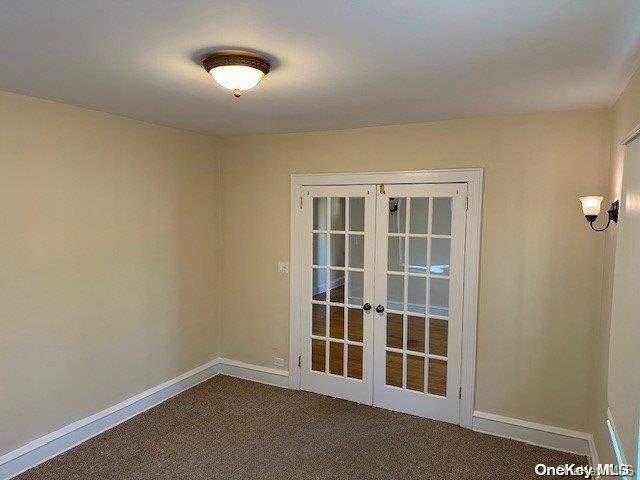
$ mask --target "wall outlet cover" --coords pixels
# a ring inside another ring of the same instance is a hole
[[[278,357],[274,357],[273,361],[274,365],[280,367],[284,367],[285,365],[285,360],[282,358]]]

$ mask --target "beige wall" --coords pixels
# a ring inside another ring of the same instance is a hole
[[[600,306],[603,237],[590,231],[580,212],[577,195],[606,189],[610,143],[610,109],[518,116],[491,117],[341,131],[236,137],[223,141],[223,216],[222,356],[271,367],[274,356],[288,357],[289,277],[276,274],[276,261],[289,258],[289,174],[312,172],[344,172],[485,167],[485,179],[480,290],[476,409],[559,426],[588,431],[594,366],[593,347]]]
[[[594,434],[596,445],[601,461],[613,461],[613,454],[605,424],[607,404],[607,396],[609,344],[609,336],[611,321],[613,278],[616,244],[616,227],[607,229],[605,235],[604,264],[602,306],[602,315],[597,329],[596,350],[597,359],[596,382],[594,393],[594,410],[592,416],[591,430]],[[640,69],[633,76],[613,107],[611,162],[608,188],[601,190],[608,193],[607,204],[620,197],[623,173],[624,149],[621,143],[628,135],[634,127],[640,124]]]
[[[0,323],[0,455],[35,438],[98,411],[213,359],[218,354],[219,256],[220,245],[218,141],[208,137],[33,98],[0,92]]]
[[[288,358],[289,277],[276,273],[276,261],[289,258],[289,177],[290,173],[371,171],[484,167],[485,180],[480,291],[476,409],[586,431],[601,425],[593,419],[602,406],[603,360],[606,356],[608,319],[599,317],[604,236],[591,233],[580,214],[577,195],[605,190],[610,151],[611,117],[610,109],[517,116],[502,116],[330,132],[236,137],[218,141],[212,138],[19,95],[0,93],[0,215],[3,232],[0,242],[0,376],[0,454],[184,372],[218,355],[270,367],[274,356]],[[640,82],[636,79],[615,108],[614,137],[629,129],[640,101]],[[596,337],[599,341],[598,355],[592,355]]]

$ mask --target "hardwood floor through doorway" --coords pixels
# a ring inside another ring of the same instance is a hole
[[[446,356],[448,339],[446,320],[428,318],[430,331],[428,348],[430,352]],[[407,336],[407,349],[418,352],[425,353],[425,318],[417,315],[408,317]],[[388,313],[386,345],[391,347],[403,348],[403,315]],[[386,381],[388,385],[402,386],[403,367],[401,354],[388,354],[386,361]],[[431,394],[446,395],[446,368],[434,361],[434,367],[430,371],[428,390]],[[329,311],[329,338],[344,339],[344,307],[330,306]],[[348,331],[346,336],[349,340],[362,341],[363,335],[363,317],[361,309],[348,308]],[[424,391],[424,371],[421,362],[416,362],[407,371],[407,387],[413,390]],[[312,331],[313,335],[326,336],[326,306],[316,304],[312,310]],[[329,349],[329,372],[340,375],[344,374],[342,344],[330,343],[334,350]],[[319,371],[325,371],[326,350],[321,340],[314,340],[317,344],[317,348],[312,348],[312,369]],[[362,359],[361,355],[350,355],[347,370],[348,377],[362,378]],[[344,303],[344,285],[331,289],[329,296],[331,302]],[[326,290],[313,295],[313,300],[326,301]],[[419,357],[408,357],[410,361]]]

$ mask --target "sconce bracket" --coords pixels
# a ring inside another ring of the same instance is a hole
[[[607,224],[601,229],[595,228],[593,224],[597,218],[597,215],[585,215],[586,220],[588,221],[590,226],[592,230],[600,232],[606,230],[609,226],[612,221],[617,223],[618,219],[619,207],[619,201],[617,200],[611,204],[610,208],[607,212],[608,216]]]
[[[610,217],[613,222],[617,223],[618,219],[619,209],[619,200],[616,200],[616,201],[612,203],[610,208],[608,211],[608,213]]]

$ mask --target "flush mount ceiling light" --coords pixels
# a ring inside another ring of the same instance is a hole
[[[253,53],[241,51],[222,51],[209,55],[204,59],[203,64],[206,71],[211,74],[215,81],[223,87],[233,91],[234,96],[237,98],[241,96],[242,92],[256,86],[270,70],[270,64],[268,60],[260,56]]]

